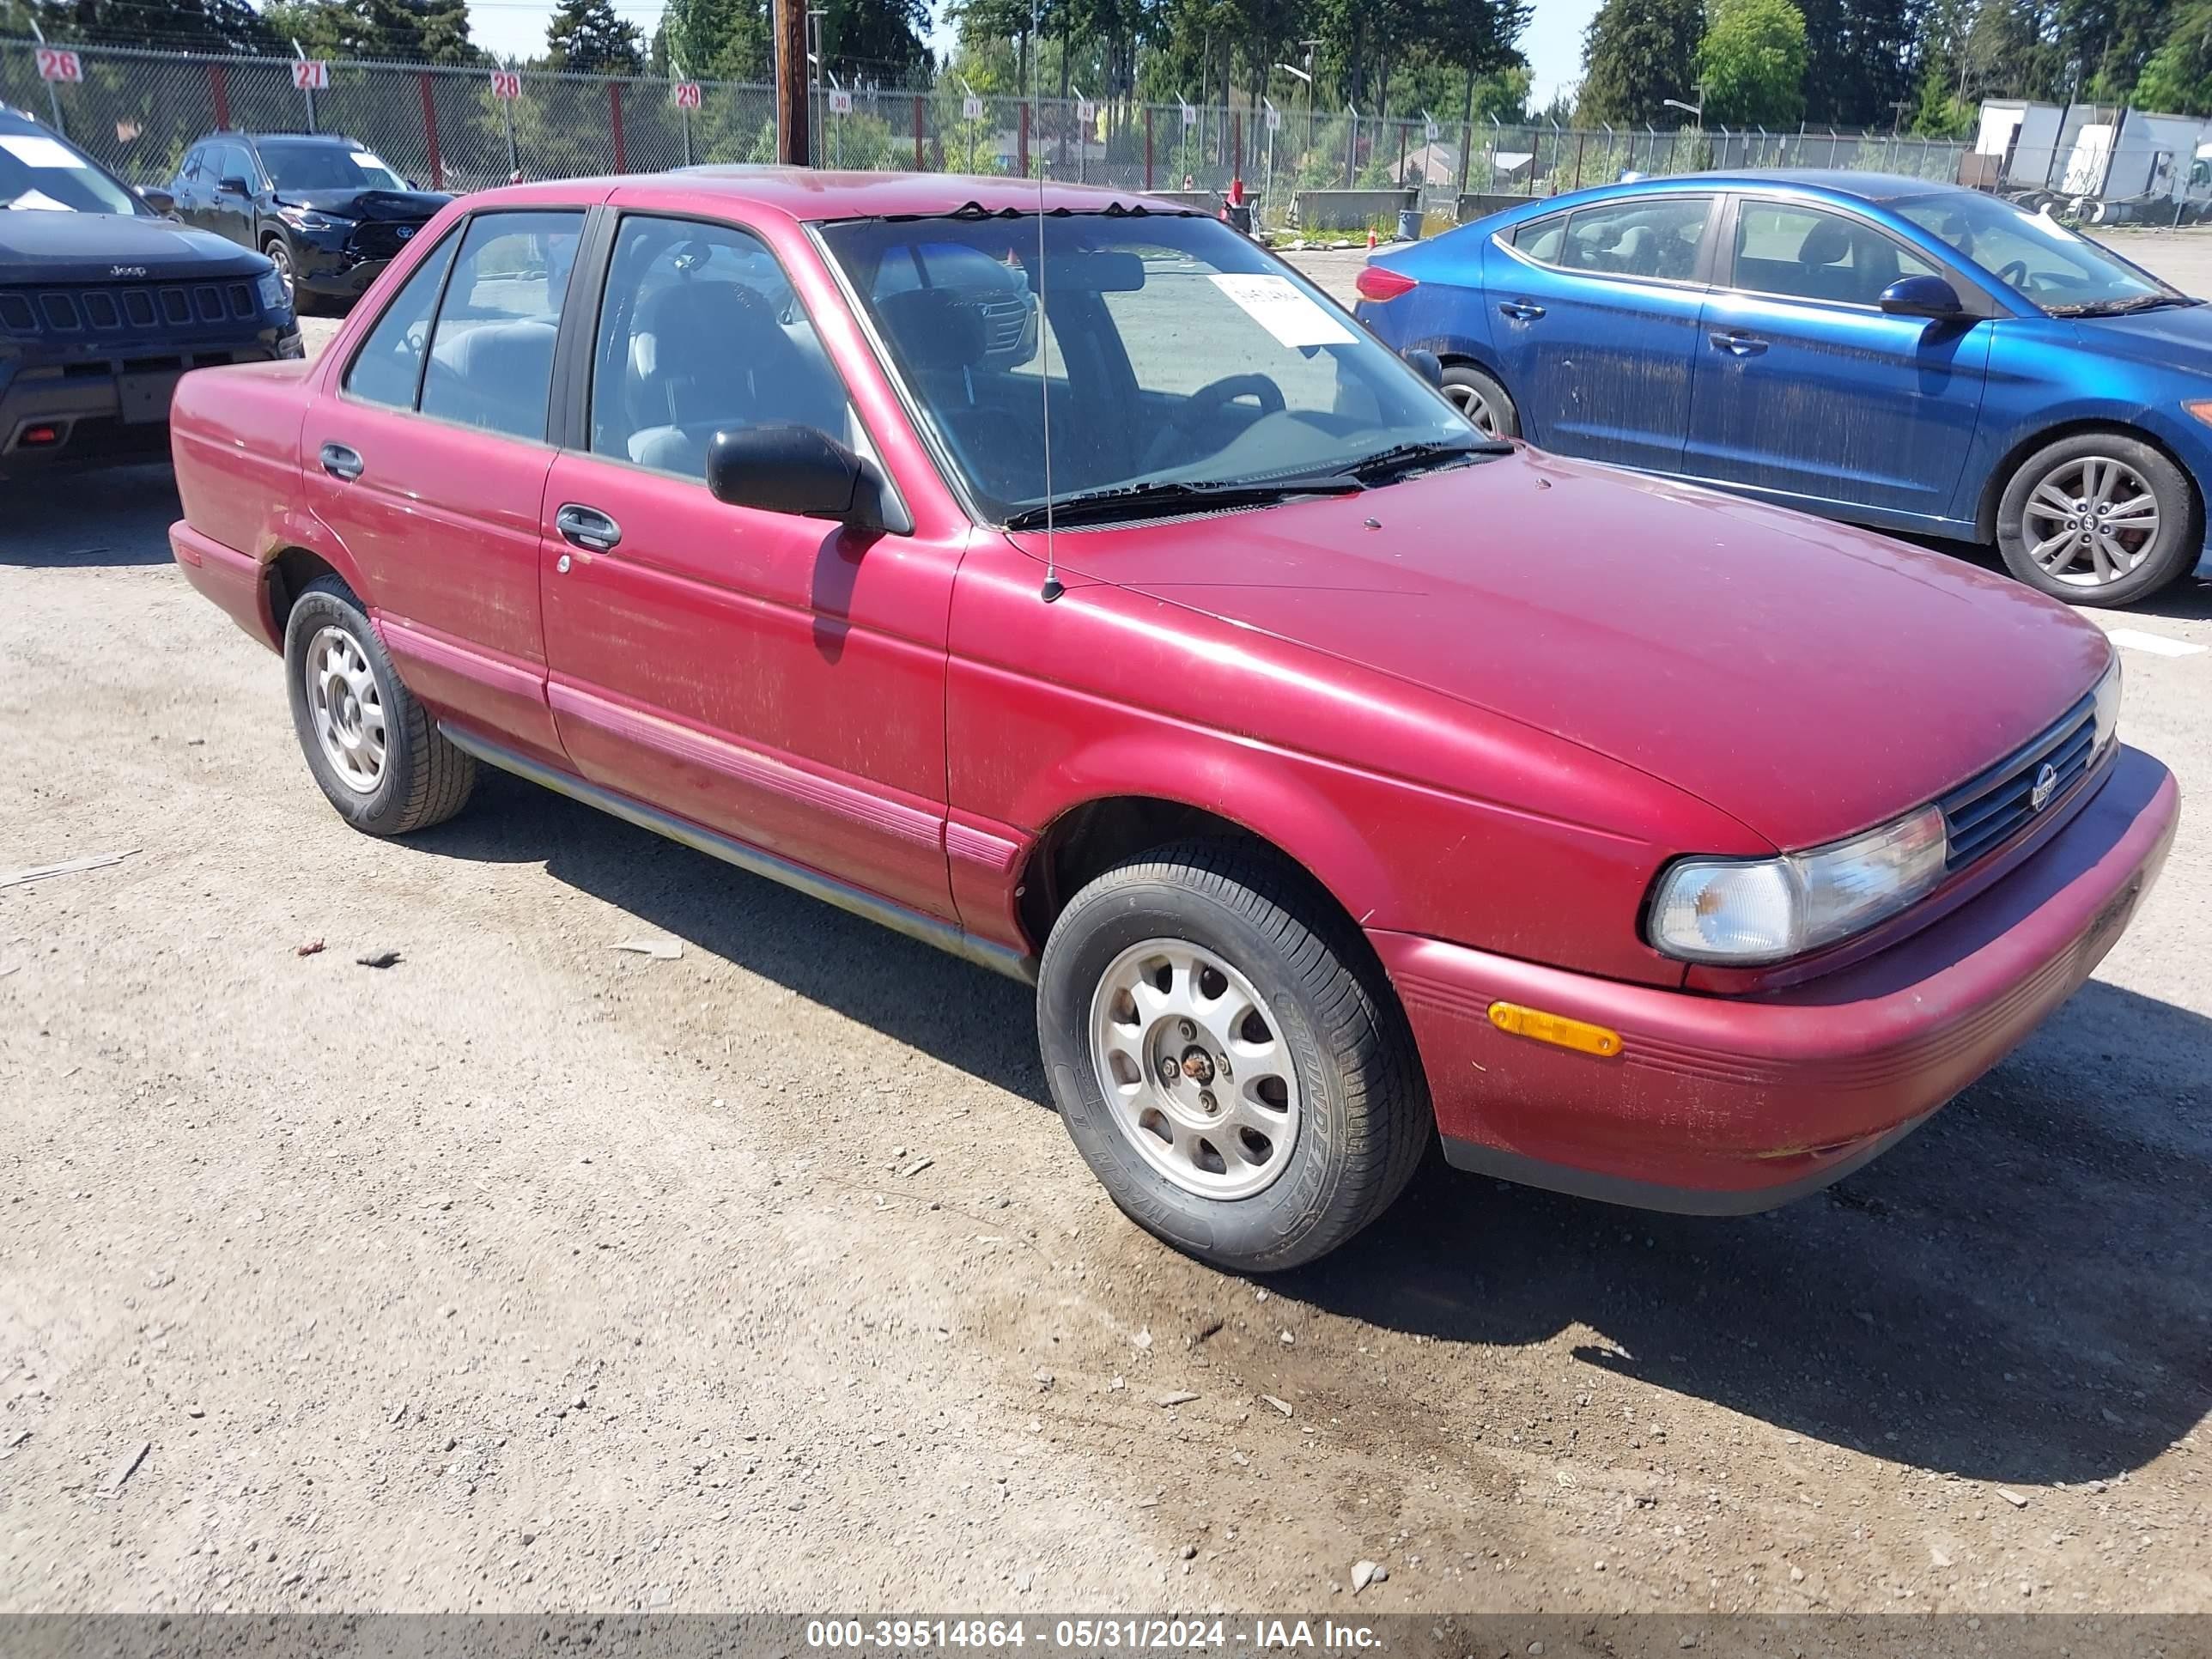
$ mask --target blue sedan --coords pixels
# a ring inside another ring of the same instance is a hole
[[[2204,481],[2212,479],[2212,311],[2090,240],[1991,196],[1922,180],[1856,173],[1804,171],[1649,179],[1531,201],[1434,240],[1380,254],[1360,275],[1358,315],[1390,346],[1436,354],[1448,394],[1483,428],[1566,454],[1636,467],[1879,528],[1994,544],[2019,579],[2067,601],[2118,605],[2145,598],[2193,569],[2205,551]]]

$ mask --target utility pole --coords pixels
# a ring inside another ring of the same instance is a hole
[[[805,0],[774,0],[775,82],[778,161],[787,165],[806,166],[811,156]]]

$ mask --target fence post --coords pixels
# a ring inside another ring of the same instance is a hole
[[[1030,169],[1030,104],[1025,100],[1019,106],[1018,138],[1018,171],[1020,176],[1027,178]]]
[[[917,172],[923,171],[925,167],[924,149],[925,125],[924,98],[917,94],[913,100],[913,132],[915,167]]]
[[[608,84],[611,123],[611,132],[615,173],[627,173],[626,157],[622,106],[623,82],[611,79]]]
[[[220,131],[229,129],[231,124],[228,94],[226,66],[220,63],[211,63],[208,67],[211,97],[214,107],[216,128]]]
[[[1145,189],[1148,193],[1154,189],[1154,122],[1152,107],[1148,103],[1145,107]]]
[[[1587,136],[1587,130],[1578,130],[1577,152],[1574,175],[1574,188],[1580,189],[1582,185],[1584,149]]]
[[[431,75],[427,71],[418,71],[417,77],[433,190],[443,190],[442,167]]]
[[[1232,178],[1241,177],[1243,172],[1242,111],[1232,110]]]

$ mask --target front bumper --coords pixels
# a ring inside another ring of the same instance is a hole
[[[2171,774],[2152,757],[2124,747],[2098,793],[2045,845],[1977,897],[1883,952],[1802,985],[1754,998],[1708,996],[1605,981],[1403,933],[1369,933],[1401,994],[1425,1065],[1447,1156],[1457,1166],[1634,1206],[1698,1213],[1741,1213],[1772,1207],[1838,1179],[1885,1149],[2002,1058],[2085,981],[2118,939],[2161,867],[2179,820],[2179,792]],[[1622,1038],[1619,1054],[1602,1058],[1503,1032],[1487,1017],[1496,1001],[1516,1002],[1610,1028]]]

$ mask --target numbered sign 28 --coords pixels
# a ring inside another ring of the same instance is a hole
[[[77,52],[48,47],[40,47],[35,54],[38,74],[44,82],[76,83],[82,82],[84,77],[82,62]]]
[[[518,100],[521,95],[521,84],[519,72],[495,70],[490,76],[491,92],[495,98],[506,100]]]
[[[319,60],[295,60],[292,69],[295,88],[304,91],[326,90],[330,84],[328,63]]]
[[[970,94],[964,98],[963,107],[963,118],[972,121],[983,119],[985,113],[984,100],[979,96]]]
[[[852,114],[854,106],[853,94],[849,90],[832,89],[828,95],[829,107],[832,113],[842,116]]]
[[[702,85],[696,82],[681,82],[675,84],[672,100],[678,108],[695,111],[702,107]]]

